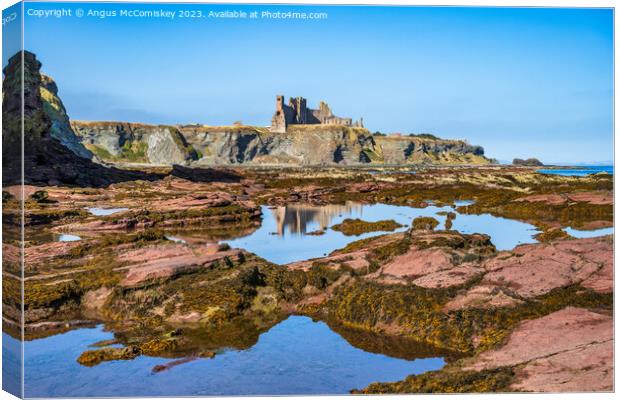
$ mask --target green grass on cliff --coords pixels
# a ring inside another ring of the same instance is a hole
[[[168,127],[168,131],[176,145],[181,149],[192,159],[196,160],[201,158],[202,154],[199,154],[193,146],[187,142],[185,138],[181,132],[175,127]]]
[[[148,162],[148,158],[146,153],[148,149],[147,143],[135,141],[134,142],[126,141],[121,150],[121,154],[120,158],[127,161],[132,162]]]
[[[106,161],[114,161],[115,157],[106,149],[100,146],[94,144],[90,144],[86,143],[85,147],[94,154],[100,159]]]
[[[385,161],[381,146],[378,146],[374,149],[370,148],[366,148],[362,150],[363,153],[366,158],[372,163],[381,163]]]
[[[145,163],[149,162],[146,152],[147,152],[148,146],[146,143],[137,141],[126,141],[122,147],[120,154],[116,156],[112,154],[106,149],[101,146],[94,144],[85,144],[85,147],[102,160],[112,162],[126,162]]]
[[[58,98],[58,97],[44,87],[40,87],[40,93],[46,113],[51,116],[55,120],[60,120],[66,117],[65,110]]]

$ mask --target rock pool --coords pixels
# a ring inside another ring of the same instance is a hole
[[[120,212],[128,210],[128,208],[106,208],[92,207],[88,207],[87,209],[92,215],[99,216],[106,216],[114,214]]]
[[[580,230],[569,227],[564,229],[564,231],[573,237],[578,238],[589,238],[607,235],[614,234],[614,228],[612,227],[598,229],[590,230]]]
[[[141,356],[134,360],[106,362],[93,367],[81,366],[76,360],[81,352],[97,341],[110,339],[114,336],[100,327],[80,329],[42,339],[25,342],[25,396],[30,397],[77,397],[134,396],[276,395],[293,394],[344,394],[355,388],[363,388],[372,382],[400,380],[409,375],[439,369],[445,364],[442,357],[403,359],[373,353],[356,348],[322,322],[314,322],[308,317],[292,316],[262,334],[255,345],[245,350],[226,350],[212,359],[198,359],[158,373],[152,373],[153,366],[173,361],[169,359]],[[16,341],[4,333],[4,340]]]
[[[81,239],[81,237],[76,235],[68,234],[60,234],[58,237],[58,241],[63,242],[80,241]]]
[[[231,246],[245,249],[273,262],[281,264],[314,258],[321,257],[354,241],[382,234],[386,232],[371,232],[356,236],[348,236],[328,228],[348,218],[359,218],[366,221],[373,222],[381,220],[392,219],[405,226],[396,231],[405,231],[411,224],[412,220],[418,217],[434,217],[440,222],[442,230],[446,217],[442,213],[453,212],[458,215],[453,221],[452,229],[468,234],[473,233],[483,233],[489,235],[497,250],[509,250],[520,244],[537,242],[532,236],[539,232],[532,225],[487,214],[477,215],[460,214],[451,206],[440,207],[433,205],[423,208],[418,208],[381,204],[364,205],[351,202],[341,205],[310,206],[306,205],[293,205],[277,207],[262,207],[263,220],[259,229],[246,236],[226,241]],[[459,202],[456,206],[467,206],[472,202]],[[322,235],[311,234],[322,230]]]

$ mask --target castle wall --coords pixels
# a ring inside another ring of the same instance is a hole
[[[272,119],[271,132],[285,133],[288,125],[295,124],[300,124],[304,125],[311,124],[324,124],[363,127],[363,123],[360,121],[353,122],[351,118],[346,118],[335,116],[329,107],[326,102],[320,102],[319,109],[308,109],[306,99],[302,97],[290,98],[288,105],[284,104],[284,96],[276,96],[276,110]]]

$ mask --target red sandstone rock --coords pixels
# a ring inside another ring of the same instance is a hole
[[[411,283],[417,286],[428,288],[444,288],[463,284],[483,272],[483,269],[470,264],[463,264],[461,265],[428,274],[413,280]]]
[[[446,312],[460,309],[473,308],[485,308],[513,307],[523,302],[507,293],[506,289],[490,285],[480,285],[472,288],[464,294],[459,295],[445,305],[443,310]]]
[[[577,202],[585,202],[596,205],[613,205],[613,192],[583,192],[579,193],[567,194],[566,196],[569,200]]]
[[[524,321],[511,333],[506,344],[498,349],[481,353],[469,368],[477,370],[488,369],[504,366],[515,365],[542,358],[589,345],[595,343],[602,343],[613,339],[613,330],[612,317],[575,307],[567,307],[561,310],[537,319]]]
[[[36,246],[30,246],[25,248],[24,257],[26,265],[33,265],[38,264],[55,257],[66,255],[68,255],[73,248],[80,246],[79,242],[75,241],[73,242],[52,242],[46,243]]]
[[[397,256],[391,261],[381,268],[381,273],[391,275],[396,277],[411,278],[415,278],[448,269],[453,268],[452,259],[451,255],[444,250],[437,248],[423,249],[421,250],[414,246],[412,246],[407,253]]]
[[[610,259],[609,262],[604,262],[603,267],[586,279],[581,282],[581,286],[588,288],[600,293],[611,293],[613,290],[613,264]]]
[[[2,243],[2,251],[3,261],[7,262],[18,263],[20,262],[21,251],[20,247],[12,244],[6,243]]]
[[[113,293],[113,289],[105,287],[101,287],[97,289],[87,292],[82,298],[81,303],[83,307],[89,310],[97,310],[102,308],[110,295]]]
[[[256,195],[264,191],[265,189],[265,185],[263,184],[249,183],[245,184],[244,183],[243,192],[244,194],[249,195]]]
[[[314,262],[320,261],[321,262],[334,267],[338,267],[342,264],[346,264],[355,270],[366,268],[369,266],[366,256],[369,252],[366,250],[355,251],[355,252],[340,254],[314,259],[295,262],[286,265],[291,269],[296,269],[309,270]]]
[[[315,305],[323,303],[328,298],[328,294],[325,292],[323,292],[316,295],[307,297],[302,300],[298,303],[298,307],[302,307],[308,305]]]
[[[374,191],[383,190],[392,186],[393,185],[383,182],[357,182],[359,183],[354,183],[348,186],[346,190],[348,192],[353,192],[366,193]]]
[[[242,251],[237,249],[215,252],[209,246],[193,248],[180,244],[172,244],[168,245],[158,245],[127,252],[119,257],[118,260],[133,263],[124,279],[120,282],[120,286],[127,287],[139,286],[145,282],[156,279],[169,278],[182,273],[189,273],[208,266],[216,262],[223,262],[226,257],[233,261],[237,260]]]
[[[171,211],[180,210],[199,209],[204,208],[226,206],[231,204],[234,200],[232,195],[222,192],[216,192],[212,193],[195,195],[190,195],[168,200],[157,202],[157,211]]]
[[[540,318],[523,322],[511,333],[506,344],[498,349],[487,351],[476,357],[466,369],[482,370],[524,364],[524,368],[519,373],[513,389],[529,391],[563,391],[573,390],[582,391],[611,390],[613,380],[613,317],[574,307],[568,307],[564,309]]]
[[[584,202],[596,205],[613,205],[613,192],[601,191],[599,192],[584,192],[568,194],[539,194],[526,196],[515,200],[515,201],[538,202],[542,202],[551,205],[560,205],[564,204],[568,201],[577,202]]]
[[[547,293],[552,289],[586,281],[594,290],[607,291],[611,288],[602,282],[611,279],[611,271],[613,248],[611,237],[599,237],[586,239],[570,240],[541,244],[520,245],[515,248],[512,255],[501,253],[497,256],[487,261],[483,265],[488,272],[483,279],[483,284],[502,286],[509,288],[519,295],[525,297],[534,297]]]
[[[463,284],[485,270],[471,263],[466,263],[458,265],[453,265],[453,254],[444,248],[438,248],[420,249],[413,245],[406,253],[398,256],[383,266],[375,273],[368,276],[368,278],[378,278],[383,284],[408,283],[427,288],[443,288]]]
[[[188,247],[181,244],[171,243],[164,243],[166,244],[153,245],[136,249],[132,249],[128,251],[120,253],[117,257],[117,260],[121,262],[127,262],[131,264],[137,264],[159,259],[171,258],[191,254],[193,253]]]
[[[202,315],[196,311],[192,311],[187,314],[178,314],[178,311],[165,319],[169,322],[174,323],[194,323],[198,322],[202,319]]]
[[[613,340],[602,343],[597,343],[571,350],[530,362],[519,372],[516,382],[511,387],[519,391],[556,392],[613,391]]]
[[[604,228],[613,227],[613,221],[609,221],[602,220],[598,221],[591,221],[583,223],[583,225],[579,226],[579,229],[584,230],[594,230]]]
[[[126,218],[114,221],[102,220],[95,220],[79,223],[74,223],[61,226],[59,229],[67,231],[78,232],[92,232],[93,234],[99,232],[107,232],[121,230],[126,230],[130,228],[130,220]]]
[[[18,185],[16,186],[12,186],[4,187],[2,190],[9,193],[18,200],[22,200],[22,187],[23,189],[23,193],[24,197],[23,198],[27,199],[33,194],[37,191],[41,190],[45,190],[46,188],[29,185]]]
[[[300,269],[307,270],[316,262],[326,263],[334,267],[339,267],[340,263],[344,263],[356,270],[363,269],[368,267],[369,263],[366,257],[373,249],[402,239],[404,234],[400,232],[398,233],[387,234],[377,237],[363,249],[349,252],[345,252],[342,250],[336,250],[327,256],[313,259],[295,262],[285,265],[289,268],[294,269]]]
[[[536,195],[531,195],[514,200],[520,202],[543,202],[547,204],[554,205],[560,205],[565,204],[567,200],[565,196],[558,194],[540,194]]]

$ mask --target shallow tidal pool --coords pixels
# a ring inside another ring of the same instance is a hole
[[[110,215],[128,210],[128,208],[106,208],[92,207],[88,207],[87,209],[92,215],[99,216],[108,216]]]
[[[90,368],[81,365],[75,360],[95,342],[113,338],[112,334],[104,331],[101,327],[80,329],[42,339],[25,342],[25,393],[27,397],[165,396],[324,394],[344,394],[355,388],[362,388],[373,382],[401,380],[409,375],[442,368],[445,362],[441,357],[411,359],[407,360],[369,352],[356,348],[322,322],[314,322],[308,317],[292,316],[262,334],[255,345],[245,350],[226,350],[211,359],[198,359],[158,373],[152,373],[153,366],[174,360],[161,358],[142,356],[135,359],[105,362]],[[4,340],[16,341],[4,333]]]
[[[533,225],[487,214],[477,215],[459,214],[454,207],[447,206],[441,207],[433,205],[423,208],[378,204],[367,205],[349,202],[342,205],[311,206],[305,205],[295,205],[276,207],[262,206],[263,221],[259,229],[246,236],[226,241],[230,246],[247,250],[275,263],[282,264],[325,256],[333,251],[344,247],[354,241],[387,233],[388,232],[370,232],[357,236],[347,236],[329,228],[347,218],[357,218],[370,222],[393,219],[404,226],[395,231],[405,231],[410,227],[413,220],[418,217],[433,217],[441,223],[437,229],[443,229],[446,217],[440,213],[453,212],[457,215],[452,224],[452,229],[466,234],[477,233],[488,234],[498,250],[509,250],[520,244],[537,242],[533,236],[539,232]],[[472,202],[457,202],[456,206],[467,206]],[[316,236],[317,231],[325,232]]]
[[[580,230],[569,227],[564,229],[564,231],[574,238],[591,238],[601,236],[614,234],[614,227],[603,228],[590,230]]]

